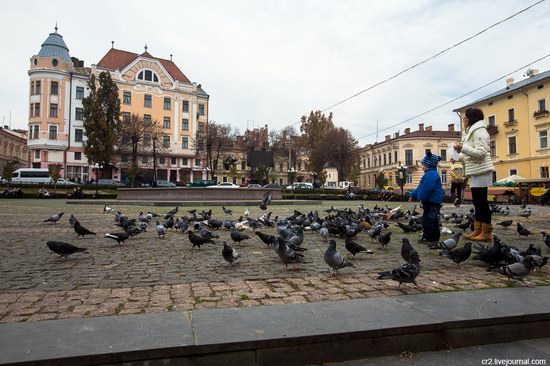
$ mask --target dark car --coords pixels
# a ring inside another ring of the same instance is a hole
[[[110,179],[99,179],[97,183],[98,185],[113,186],[120,187],[124,187],[125,185],[124,183]]]
[[[168,188],[177,186],[173,183],[165,180],[155,180],[151,182],[151,187],[157,187]]]

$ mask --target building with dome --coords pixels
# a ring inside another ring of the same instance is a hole
[[[83,108],[82,101],[88,94],[87,83],[91,74],[97,75],[105,71],[110,73],[113,80],[118,85],[121,104],[122,122],[130,118],[131,114],[136,114],[143,118],[146,124],[157,123],[162,127],[162,146],[157,162],[157,178],[186,183],[199,179],[207,179],[204,164],[196,154],[193,142],[198,130],[205,127],[208,120],[209,96],[199,84],[190,81],[172,60],[156,57],[147,51],[139,54],[114,48],[114,44],[95,66],[85,67],[84,62],[70,55],[69,49],[56,27],[43,43],[39,52],[30,59],[29,80],[29,122],[28,145],[32,167],[41,168],[57,163],[62,164],[62,174],[65,178],[85,181],[91,178],[97,178],[84,153],[85,133],[83,125]],[[153,162],[151,148],[151,137],[146,134],[143,138],[139,159],[139,166],[146,179],[152,179]],[[113,159],[112,168],[103,178],[111,178],[124,181],[129,156],[121,149],[118,156]]]

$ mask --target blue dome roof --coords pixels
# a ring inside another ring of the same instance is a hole
[[[41,50],[39,51],[38,56],[43,57],[56,57],[68,62],[72,62],[69,54],[69,50],[62,37],[57,31],[53,33],[50,33],[48,37],[41,46]]]

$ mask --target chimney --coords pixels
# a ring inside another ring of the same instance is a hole
[[[510,78],[506,79],[506,86],[509,87],[514,84],[514,78]]]
[[[396,131],[394,137],[395,135],[395,138],[399,137],[400,134],[398,130],[397,133]]]
[[[432,131],[432,126],[427,126],[425,129],[425,131]]]
[[[450,132],[452,132],[456,131],[454,129],[454,124],[449,124],[448,127],[448,131]]]
[[[410,128],[405,128],[404,133],[405,134],[409,134],[410,132]]]
[[[420,123],[419,125],[419,129],[417,130],[421,131],[424,131],[424,123]]]
[[[527,76],[532,77],[537,75],[538,73],[539,75],[539,70],[537,69],[529,69],[527,73]]]
[[[389,141],[391,137],[391,135],[386,135],[385,137],[385,141]]]

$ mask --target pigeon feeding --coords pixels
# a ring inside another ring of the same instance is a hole
[[[78,220],[76,218],[72,213],[69,219],[69,224],[72,226],[70,227],[74,227],[75,222]]]
[[[196,246],[198,246],[200,250],[202,244],[203,245],[209,243],[216,244],[213,240],[209,238],[205,238],[192,232],[193,231],[188,231],[188,237],[190,241],[193,245],[193,249]]]
[[[47,219],[45,220],[42,221],[44,222],[49,222],[56,223],[60,220],[64,213],[58,213],[60,214],[55,214],[51,216]]]
[[[274,244],[277,239],[274,235],[269,234],[265,234],[261,232],[257,231],[256,230],[255,235],[257,235],[263,243],[269,246]]]
[[[239,255],[237,251],[225,242],[223,242],[222,256],[224,260],[228,262],[229,263],[229,267],[231,267],[234,262],[239,258]]]
[[[336,242],[334,239],[330,239],[328,247],[324,254],[325,263],[335,270],[335,273],[331,273],[334,275],[337,275],[339,269],[347,267],[356,267],[352,263],[347,261],[336,249]]]
[[[497,225],[504,226],[502,227],[507,228],[512,225],[513,221],[514,220],[506,220],[504,221],[498,222]]]
[[[271,191],[267,191],[269,192],[265,192],[261,201],[260,208],[260,209],[265,210],[267,210],[267,205],[271,202],[272,198],[272,194]]]
[[[399,288],[402,283],[412,283],[419,287],[416,282],[416,278],[420,272],[420,264],[419,266],[420,259],[418,253],[413,249],[409,254],[410,257],[408,262],[390,271],[383,272],[379,272],[379,277],[377,278],[383,280],[390,279],[399,282]]]
[[[81,237],[79,236],[85,237],[85,235],[95,235],[97,234],[89,230],[82,226],[78,220],[76,220],[74,225],[73,227],[75,232],[78,234],[77,237]]]
[[[392,232],[388,232],[384,234],[378,236],[378,241],[382,246],[385,249],[391,240],[391,236]]]
[[[397,222],[397,225],[402,229],[404,233],[407,233],[416,232],[416,229],[410,225],[403,224],[399,222]]]
[[[546,235],[548,234],[544,231],[542,231],[541,234],[542,234],[544,243],[549,250],[550,248],[550,235]]]
[[[450,238],[438,243],[439,244],[434,244],[429,246],[429,249],[437,249],[444,250],[448,251],[454,249],[457,245],[459,241],[462,234],[461,232],[455,234]]]
[[[534,234],[528,230],[528,229],[524,227],[518,222],[517,225],[517,231],[520,237],[523,236],[527,236]]]
[[[345,240],[345,248],[351,253],[354,258],[357,253],[364,252],[370,254],[374,253],[372,251],[362,246],[356,242],[350,237],[348,235]]]
[[[403,259],[407,262],[410,260],[410,255],[413,250],[414,252],[414,249],[408,238],[402,238],[401,255]]]
[[[222,209],[224,213],[228,215],[232,215],[232,209],[228,208],[226,208],[222,206]]]
[[[158,235],[158,236],[163,238],[164,239],[166,232],[166,227],[157,220],[155,228]]]
[[[59,255],[65,259],[67,259],[68,256],[77,252],[87,252],[87,248],[80,248],[71,244],[63,242],[57,241],[47,241],[47,245],[49,249]]]
[[[103,212],[109,213],[113,211],[113,207],[112,209],[108,204],[105,204],[104,207]]]
[[[127,232],[120,232],[118,233],[109,233],[105,234],[105,238],[109,238],[114,240],[117,241],[117,244],[121,244],[120,243],[125,241],[126,240],[130,237],[130,234]]]
[[[458,268],[461,268],[460,263],[465,261],[470,257],[472,250],[471,251],[472,244],[471,242],[467,242],[463,247],[459,248],[455,248],[451,250],[443,251],[440,254],[440,255],[448,258],[458,265]]]
[[[275,249],[280,259],[285,265],[285,270],[288,270],[288,264],[305,263],[303,259],[303,254],[288,247],[283,238],[278,236],[277,241],[277,245],[275,245]]]
[[[240,232],[233,228],[232,227],[230,234],[231,239],[235,242],[233,243],[239,243],[244,240],[250,239],[251,238],[247,235]]]
[[[499,273],[506,276],[508,280],[512,279],[520,281],[529,287],[533,287],[533,285],[525,283],[524,278],[531,270],[536,264],[534,259],[532,255],[528,255],[520,262],[519,262],[504,266],[495,268],[491,268],[490,271]]]

